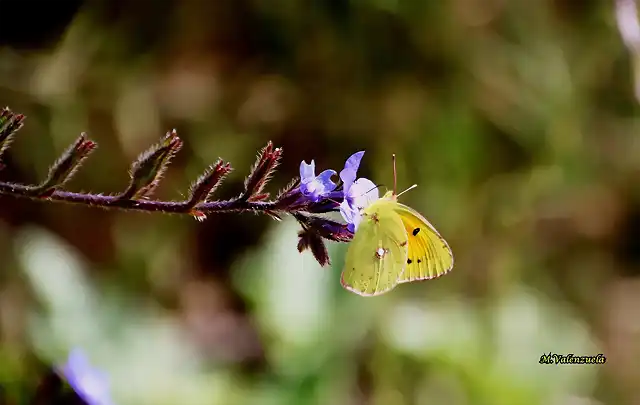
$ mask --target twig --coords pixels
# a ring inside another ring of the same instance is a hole
[[[282,148],[275,148],[270,141],[259,153],[255,163],[246,178],[244,191],[236,197],[226,200],[213,201],[213,194],[232,169],[231,164],[220,159],[211,166],[191,185],[189,198],[183,201],[167,201],[151,198],[175,154],[181,149],[183,142],[174,130],[165,135],[160,141],[141,154],[130,166],[130,182],[126,189],[119,194],[83,193],[73,192],[62,189],[98,145],[83,134],[57,159],[50,169],[47,179],[36,185],[7,182],[0,182],[0,195],[49,202],[58,202],[102,208],[189,215],[201,221],[211,214],[235,212],[249,212],[265,214],[277,220],[284,214],[293,215],[303,228],[299,250],[309,247],[322,265],[329,263],[322,239],[344,242],[351,239],[352,235],[344,225],[316,215],[338,210],[339,204],[335,199],[324,198],[314,202],[304,196],[300,191],[298,178],[294,179],[273,199],[269,200],[269,194],[264,188],[275,172],[283,153]],[[0,113],[0,156],[9,149],[17,131],[22,127],[25,117],[5,107]],[[0,170],[4,167],[0,160]]]

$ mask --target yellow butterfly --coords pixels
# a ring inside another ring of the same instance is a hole
[[[422,215],[413,209],[397,201],[396,184],[395,154],[393,155],[394,171],[394,191],[389,191],[381,198],[376,200],[362,210],[359,224],[349,247],[341,278],[342,287],[361,296],[376,296],[391,290],[401,283],[430,279],[444,275],[452,269],[454,260],[452,252],[446,241]],[[415,185],[404,191],[412,189]]]

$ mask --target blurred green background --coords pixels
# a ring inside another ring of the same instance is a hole
[[[398,0],[72,1],[1,0],[0,5],[0,103],[29,117],[8,155],[2,181],[38,182],[58,155],[84,130],[100,145],[67,188],[113,194],[126,188],[130,161],[173,127],[186,143],[155,196],[180,200],[196,177],[220,156],[236,168],[217,195],[225,199],[238,193],[258,149],[269,140],[284,148],[283,165],[268,188],[274,193],[296,175],[301,160],[315,159],[318,169],[340,169],[350,153],[367,150],[359,174],[388,187],[392,185],[391,153],[397,153],[399,189],[420,184],[401,199],[427,216],[452,246],[456,261],[453,272],[441,279],[401,286],[380,298],[362,298],[341,289],[339,279],[347,244],[330,244],[332,267],[320,268],[309,252],[297,254],[297,223],[252,215],[218,215],[201,224],[188,217],[126,213],[0,197],[0,382],[9,398],[25,402],[48,364],[61,363],[72,347],[83,347],[95,365],[109,372],[117,404],[326,404],[573,405],[640,404],[640,125],[631,64],[615,24],[613,2],[601,0],[496,0],[402,1]],[[605,366],[537,364],[542,353],[605,354]]]

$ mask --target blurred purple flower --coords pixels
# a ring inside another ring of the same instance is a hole
[[[338,186],[331,179],[331,177],[337,174],[335,170],[325,170],[317,176],[315,174],[315,163],[313,159],[309,165],[304,161],[301,162],[300,167],[300,191],[306,198],[313,202],[317,202],[331,193]]]
[[[109,384],[107,375],[99,370],[92,368],[85,354],[79,349],[72,350],[66,363],[62,366],[61,370],[64,377],[75,392],[89,405],[113,405],[109,391]]]
[[[364,178],[360,178],[356,180],[358,168],[365,152],[361,151],[355,153],[349,157],[345,163],[344,169],[340,173],[340,177],[343,183],[344,200],[340,205],[340,211],[342,216],[347,223],[349,231],[355,232],[361,219],[362,210],[374,201],[379,199],[379,193],[377,187],[371,180]]]

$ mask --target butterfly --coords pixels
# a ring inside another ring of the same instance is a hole
[[[382,197],[362,209],[360,221],[348,250],[341,278],[341,284],[345,289],[363,296],[375,296],[388,292],[401,283],[431,279],[444,275],[452,269],[454,261],[453,254],[448,244],[431,223],[415,210],[399,202],[396,193],[396,179],[395,156],[393,154],[394,178],[394,190],[388,192]],[[404,191],[412,189],[415,185]]]

